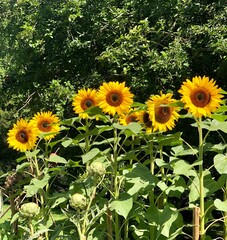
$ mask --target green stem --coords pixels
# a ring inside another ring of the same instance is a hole
[[[40,175],[41,175],[38,162],[37,157],[36,155],[34,158],[33,164],[34,163],[36,171],[36,176],[38,179]]]
[[[205,240],[206,236],[205,231],[205,220],[204,203],[204,183],[203,166],[203,136],[201,124],[201,118],[198,119],[198,124],[199,142],[199,160],[198,158],[199,164],[199,181],[200,199],[200,232],[201,240]]]
[[[17,211],[16,210],[14,197],[10,192],[9,195],[10,206],[11,212],[11,218],[13,218],[14,214],[16,214]],[[16,222],[15,220],[11,226],[12,230],[12,231],[16,236],[18,233],[18,220],[16,220]]]
[[[224,237],[223,235],[224,239],[225,240],[227,240],[227,212],[224,212]],[[226,181],[224,195],[224,201],[226,201],[227,199],[227,179]]]
[[[161,203],[160,207],[163,208],[167,201],[167,195],[165,191],[162,193],[161,199]],[[164,167],[161,167],[161,172],[162,180],[164,183],[166,178],[165,174],[165,170]],[[160,146],[160,152],[159,150],[160,155],[160,159],[164,160],[163,159],[163,148],[164,147]]]
[[[30,221],[28,223],[30,231],[30,236],[31,238],[34,234],[34,231],[32,223],[32,220],[31,219],[27,220]]]
[[[89,136],[86,135],[85,138],[85,153],[88,153],[90,149],[90,145]],[[86,118],[85,121],[85,132],[88,133],[89,131],[89,125],[88,118]],[[88,163],[86,163],[86,169],[88,169]]]
[[[114,128],[114,138],[113,155],[113,160],[114,178],[114,198],[117,199],[119,198],[118,179],[118,172],[117,155],[117,149],[118,141],[117,130],[118,129]],[[117,212],[115,210],[115,240],[119,240],[120,238],[119,221],[119,216]]]
[[[131,138],[132,138],[131,150],[133,151],[134,149],[134,142],[135,138],[133,134]],[[130,160],[130,165],[132,165],[133,161],[133,159]]]
[[[154,171],[155,165],[154,161],[155,159],[154,160],[153,141],[153,135],[150,140],[149,138],[149,149],[150,165],[150,171],[152,175],[154,175]],[[149,196],[150,206],[153,207],[155,206],[155,200],[154,193],[154,189],[152,189],[149,194]],[[150,226],[150,240],[156,239],[155,238],[155,226]]]
[[[81,231],[81,233],[84,237],[87,229],[87,225],[85,224],[89,221],[87,221],[88,219],[88,215],[92,202],[95,197],[97,187],[94,187],[93,192],[90,198],[88,205],[86,209],[86,212],[85,212],[83,221]]]
[[[125,240],[128,239],[128,235],[129,227],[128,221],[126,220],[128,222],[125,222],[124,227],[124,238]]]

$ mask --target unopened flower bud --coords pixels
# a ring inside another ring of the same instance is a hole
[[[90,166],[88,168],[88,173],[93,176],[100,177],[98,176],[103,176],[105,174],[106,170],[104,165],[100,162],[92,162]]]
[[[28,218],[32,218],[39,214],[40,210],[40,207],[38,206],[39,205],[33,202],[28,202],[30,203],[25,203],[21,206],[19,211],[22,217]]]
[[[75,209],[78,210],[82,210],[86,208],[87,204],[87,200],[85,196],[81,194],[77,193],[73,194],[75,195],[72,195],[69,201],[70,206]]]

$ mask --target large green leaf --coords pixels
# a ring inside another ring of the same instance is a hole
[[[172,147],[171,149],[173,152],[175,157],[178,156],[194,155],[196,155],[198,153],[198,149],[196,148],[190,147],[183,145],[178,145],[180,146]]]
[[[133,134],[137,134],[140,133],[141,129],[141,124],[139,124],[135,122],[132,122],[126,126],[124,126],[118,123],[115,123],[113,124],[114,128],[125,131],[130,130]]]
[[[50,175],[49,174],[45,174],[43,178],[39,180],[40,179],[34,178],[32,179],[29,185],[24,186],[24,191],[25,189],[26,195],[27,197],[31,197],[35,195],[39,190],[44,188],[48,183],[50,178]]]
[[[217,154],[214,158],[214,166],[216,170],[217,170],[219,174],[227,174],[227,156],[224,154]]]
[[[176,160],[178,161],[174,161],[170,164],[172,165],[174,174],[179,175],[191,176],[195,176],[196,175],[196,171],[192,169],[194,165],[188,163],[183,160]]]
[[[165,209],[159,209],[155,206],[150,206],[145,214],[146,219],[148,220],[150,225],[156,226],[157,230],[156,237],[155,239],[160,239],[158,238],[162,235],[168,238],[177,230],[175,229],[181,229],[182,225],[183,227],[182,220],[179,216],[178,211],[177,212],[175,208],[170,208],[168,205],[163,208]],[[177,222],[177,224],[174,223]]]
[[[100,152],[101,151],[97,148],[94,148],[92,149],[87,153],[83,155],[82,154],[82,159],[83,163],[87,163],[87,162],[92,160],[96,157],[97,157]]]
[[[67,164],[67,160],[66,162],[65,158],[58,156],[60,155],[55,154],[51,154],[49,158],[46,160],[49,162],[60,163]]]
[[[217,209],[218,210],[222,211],[227,212],[227,200],[223,201],[219,200],[221,199],[216,199],[214,202],[214,204]]]
[[[129,213],[132,208],[133,204],[133,200],[132,196],[126,193],[121,193],[118,199],[117,200],[113,200],[110,204],[110,208],[111,210],[115,210],[118,214],[122,216],[126,219]]]
[[[132,170],[131,172],[125,174],[126,179],[126,183],[129,183],[127,193],[131,195],[133,195],[139,193],[140,190],[145,190],[143,189],[147,188],[151,189],[154,188],[157,182],[157,178],[153,175],[151,173],[148,168],[141,164],[136,164]]]
[[[203,172],[204,176],[204,185],[203,183],[204,191],[204,196],[206,197],[211,196],[214,192],[218,191],[221,187],[221,182],[217,181],[214,180],[211,174],[208,170],[204,170]],[[194,202],[199,199],[200,195],[200,183],[199,178],[198,176],[194,177],[194,178],[189,186],[190,191],[189,196],[189,200],[190,202]]]

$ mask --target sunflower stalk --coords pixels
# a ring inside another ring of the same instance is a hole
[[[224,231],[224,237],[223,235],[224,239],[225,240],[227,240],[227,212],[224,212],[224,229],[223,233]],[[226,201],[227,199],[227,179],[225,185],[224,197],[224,201]]]
[[[119,194],[118,179],[118,171],[117,154],[118,138],[117,134],[117,130],[118,129],[114,128],[114,138],[113,155],[113,159],[112,159],[114,174],[114,198],[117,199],[119,198]],[[119,216],[117,212],[115,210],[115,240],[119,240],[120,238],[119,220]]]
[[[198,158],[199,164],[199,181],[200,199],[200,238],[201,240],[205,240],[206,236],[205,229],[205,220],[204,201],[204,182],[203,163],[203,134],[201,124],[202,120],[200,116],[198,119],[198,125],[199,143],[199,154]]]
[[[165,191],[163,191],[160,201],[160,207],[163,208],[167,202],[167,195]],[[166,178],[165,175],[165,171],[164,167],[161,167],[161,172],[162,180],[164,183]],[[160,155],[160,159],[164,160],[163,159],[163,148],[161,145],[159,151]]]
[[[89,125],[88,118],[86,118],[85,121],[85,134],[86,132],[85,139],[85,153],[88,153],[90,149],[90,143],[89,136],[87,134],[89,131]],[[86,170],[88,170],[88,163],[86,163]]]
[[[155,161],[154,157],[153,140],[153,136],[151,133],[151,139],[149,139],[149,149],[150,165],[150,171],[153,176],[154,174],[154,170],[155,166],[154,159]],[[152,189],[149,194],[149,196],[150,206],[154,206],[155,205],[154,190],[155,189]],[[150,240],[155,239],[155,226],[150,226]]]

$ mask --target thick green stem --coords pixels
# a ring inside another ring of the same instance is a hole
[[[200,239],[203,240],[206,238],[205,229],[205,219],[204,202],[204,182],[203,165],[203,136],[201,124],[201,118],[199,118],[198,120],[198,124],[199,142],[199,157],[198,162],[199,160],[199,181],[200,199]]]
[[[131,151],[132,150],[134,150],[134,142],[135,138],[133,134],[132,137]],[[130,162],[131,166],[133,162],[133,159],[131,159]]]
[[[227,212],[224,212],[224,237],[223,235],[224,239],[225,240],[227,240]],[[227,199],[227,179],[226,181],[224,195],[224,201],[226,201]]]
[[[163,208],[167,201],[167,196],[165,190],[162,194],[161,199],[160,207]],[[161,169],[161,173],[163,183],[164,182],[166,181],[165,170],[162,166]],[[163,148],[164,147],[160,146],[160,150],[159,151],[160,155],[160,159],[164,160],[163,159]]]
[[[153,136],[149,141],[149,149],[150,165],[150,171],[152,175],[154,175],[154,171],[155,165],[154,161],[155,159],[154,160],[153,145]],[[152,189],[149,194],[149,199],[151,208],[152,206],[153,208],[155,204],[154,189]],[[155,238],[155,226],[150,226],[150,240],[156,239]]]
[[[119,194],[118,179],[118,171],[117,154],[117,149],[118,141],[117,130],[118,129],[114,128],[114,138],[113,155],[113,161],[114,179],[114,198],[117,199],[119,198]],[[119,216],[117,212],[115,210],[115,240],[119,240],[120,239],[119,222]]]
[[[126,223],[125,221],[124,228],[124,239],[128,239],[128,235],[129,227],[128,220]]]
[[[30,233],[30,237],[32,237],[34,235],[34,231],[32,223],[32,221],[30,218],[28,224],[29,225]]]
[[[85,138],[85,153],[88,153],[90,149],[90,143],[89,136],[86,135]],[[87,118],[85,119],[86,123],[85,128],[86,126],[85,131],[87,134],[89,131],[89,123]],[[86,163],[86,170],[88,167],[88,163]]]

